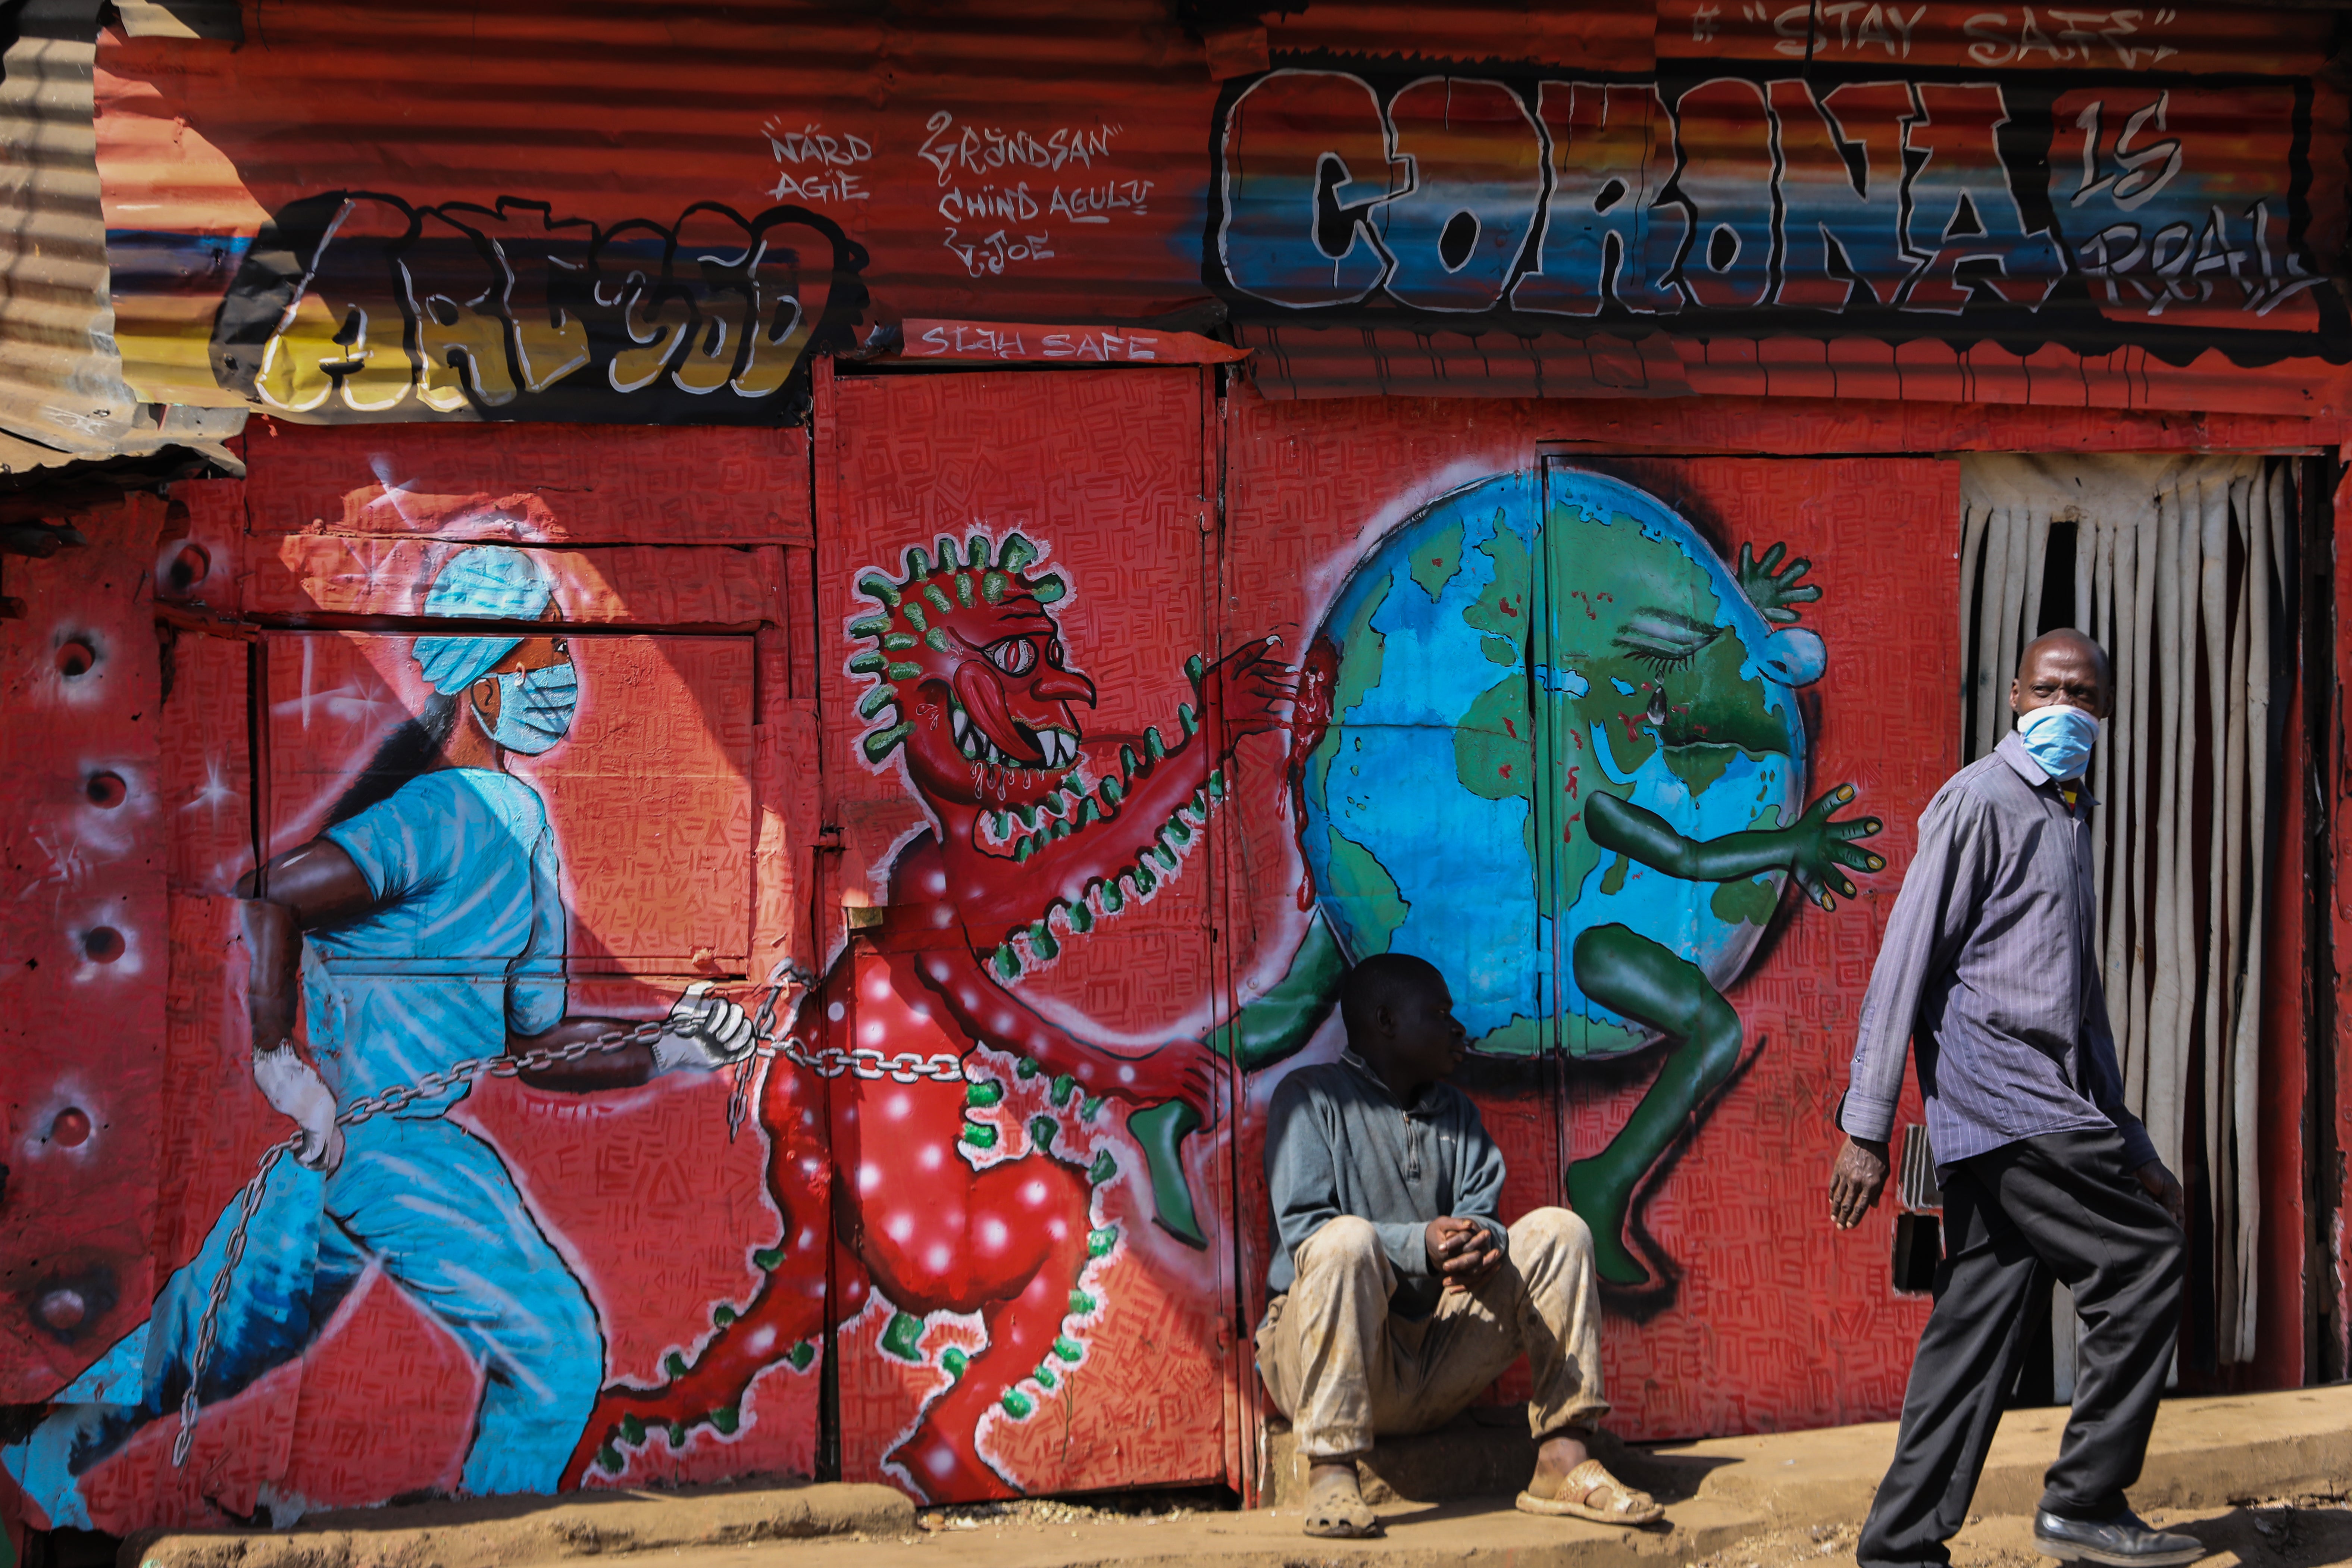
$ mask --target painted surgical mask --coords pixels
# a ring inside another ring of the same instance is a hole
[[[485,727],[488,737],[503,749],[526,755],[539,755],[550,750],[568,734],[577,710],[578,679],[575,667],[568,661],[541,668],[497,676],[500,696],[498,721]]]

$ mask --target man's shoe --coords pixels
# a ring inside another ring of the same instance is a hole
[[[2127,1508],[2103,1522],[2065,1519],[2045,1510],[2036,1512],[2034,1543],[2042,1553],[2067,1562],[2085,1562],[2115,1568],[2182,1568],[2204,1556],[2207,1549],[2200,1541],[2187,1535],[2153,1530]]]

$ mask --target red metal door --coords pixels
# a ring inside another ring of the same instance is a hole
[[[169,933],[123,901],[124,948],[83,989],[136,973],[166,1005],[120,1067],[84,1095],[99,1150],[116,1104],[150,1131],[109,1163],[136,1196],[58,1194],[55,1219],[112,1248],[96,1215],[135,1221],[110,1302],[89,1290],[53,1373],[20,1391],[68,1429],[113,1405],[88,1462],[26,1489],[48,1521],[128,1530],[376,1502],[418,1489],[485,1492],[815,1468],[829,1166],[799,1127],[742,1095],[754,1075],[676,1056],[650,1080],[517,1079],[515,1062],[662,1017],[695,982],[752,1005],[804,950],[814,754],[813,672],[791,650],[784,584],[805,581],[806,437],[799,433],[532,441],[444,429],[369,439],[282,430],[257,447],[248,481],[204,487],[187,532],[209,562],[170,579],[185,629],[164,647],[165,692],[117,678],[57,696],[121,695],[159,731],[152,762],[94,732],[68,752],[129,786],[89,805],[97,824],[169,817],[152,870],[170,886]],[[345,1161],[322,1177],[278,1161],[247,1224],[238,1193],[292,1124],[257,1089],[247,1016],[251,974],[239,885],[256,834],[269,855],[326,841],[362,880],[304,930],[295,1038],[344,1116]],[[205,1376],[184,1464],[174,1370],[198,1356]],[[147,627],[67,627],[109,656]]]
[[[854,943],[828,983],[855,1054],[832,1084],[833,1142],[848,1200],[836,1266],[844,1478],[889,1477],[936,1500],[1197,1480],[1223,1476],[1233,1305],[1223,1139],[1232,1116],[1204,1040],[1223,1012],[1214,970],[1208,824],[1229,788],[1231,754],[1200,721],[1226,677],[1206,627],[1210,510],[1202,377],[1192,372],[1107,372],[845,380],[836,385],[837,523],[819,547],[820,663],[826,682],[829,819],[840,825]]]
[[[1263,623],[1302,626],[1310,677],[1298,811],[1237,817],[1246,873],[1229,881],[1239,994],[1272,993],[1311,955],[1317,910],[1353,945],[1427,955],[1448,973],[1474,1052],[1460,1076],[1507,1157],[1503,1217],[1567,1202],[1603,1236],[1603,1368],[1613,1431],[1664,1438],[1892,1415],[1925,1302],[1894,1291],[1886,1220],[1843,1237],[1811,1217],[1837,1136],[1832,1119],[1876,937],[1919,810],[1957,762],[1952,625],[1958,513],[1955,465],[1932,459],[1686,458],[1580,452],[1558,461],[1625,489],[1601,514],[1644,519],[1622,536],[1553,525],[1543,443],[1568,421],[1555,407],[1468,403],[1370,404],[1336,427],[1324,408],[1234,398],[1223,612],[1234,634]],[[1855,842],[1887,861],[1825,911],[1768,875],[1700,885],[1596,846],[1580,817],[1599,790],[1619,794],[1694,837],[1793,826],[1786,813],[1850,782],[1840,819],[1877,818],[1885,831]],[[1607,1017],[1569,1021],[1579,942],[1595,924],[1640,925],[1612,901],[1666,916],[1647,939],[1706,982],[1730,1023],[1694,1061],[1661,1033]],[[1253,1312],[1265,1287],[1262,1110],[1286,1071],[1339,1051],[1335,1020],[1293,1054],[1252,1051],[1239,1221]],[[1747,688],[1747,666],[1787,654],[1769,716],[1797,715],[1802,760],[1754,722],[1734,746],[1687,723],[1698,666],[1726,692]],[[1536,881],[1538,941],[1479,942],[1458,911],[1479,868],[1448,850],[1502,807],[1481,847],[1529,854],[1474,888],[1482,919]],[[1428,770],[1374,766],[1370,730],[1434,713],[1454,731]],[[1526,985],[1545,1030],[1534,1037],[1523,1002],[1474,983],[1486,972]],[[1710,789],[1718,817],[1674,814]],[[1651,731],[1698,747],[1671,757]],[[1360,847],[1381,874],[1337,853]]]

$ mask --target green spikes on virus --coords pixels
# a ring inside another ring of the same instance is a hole
[[[938,538],[929,552],[920,545],[907,549],[902,575],[870,570],[856,577],[856,591],[883,612],[861,614],[846,625],[852,638],[871,640],[847,661],[848,672],[874,681],[857,706],[864,719],[899,718],[911,710],[899,687],[925,677],[924,665],[902,657],[921,648],[950,656],[958,645],[937,619],[1025,593],[1041,605],[1056,605],[1067,596],[1067,584],[1058,574],[1027,574],[1042,555],[1037,546],[1018,532],[1008,532],[999,542],[982,531],[972,531],[960,542],[950,535]],[[909,724],[900,721],[871,731],[861,738],[861,749],[869,763],[878,766],[913,732]]]

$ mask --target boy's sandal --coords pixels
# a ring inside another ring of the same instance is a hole
[[[1307,1502],[1303,1533],[1315,1537],[1348,1539],[1367,1539],[1380,1534],[1379,1520],[1363,1500],[1356,1475],[1350,1469],[1328,1471],[1312,1480]]]
[[[1664,1510],[1648,1494],[1623,1486],[1597,1459],[1588,1458],[1563,1478],[1549,1478],[1538,1474],[1516,1500],[1518,1510],[1539,1515],[1573,1517],[1606,1524],[1633,1526],[1653,1523],[1663,1518]],[[1549,1489],[1549,1495],[1541,1495],[1539,1488]]]

